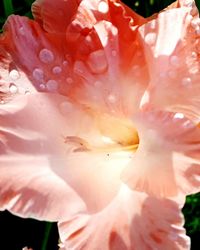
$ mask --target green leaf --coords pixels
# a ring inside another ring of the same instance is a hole
[[[13,5],[12,0],[3,0],[4,9],[5,15],[6,17],[12,14],[13,12],[14,14],[14,9]]]

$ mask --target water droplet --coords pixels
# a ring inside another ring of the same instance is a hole
[[[177,113],[174,115],[174,119],[183,119],[185,117],[183,113]]]
[[[175,56],[171,56],[170,59],[170,64],[175,67],[178,67],[180,64],[180,62],[178,57],[174,55]]]
[[[58,87],[58,82],[54,80],[49,80],[46,84],[48,90],[51,91],[56,91]]]
[[[68,66],[69,62],[66,60],[64,60],[63,63],[64,66]]]
[[[0,104],[5,104],[5,101],[4,100],[0,100]]]
[[[52,70],[53,73],[56,74],[60,74],[62,72],[62,68],[59,66],[55,66]]]
[[[105,55],[104,50],[99,50],[95,51],[90,54],[87,62],[92,72],[93,73],[100,74],[105,72],[108,66],[107,60]]]
[[[154,45],[156,41],[156,33],[152,32],[151,32],[147,34],[146,34],[145,38],[145,42],[149,45]]]
[[[156,27],[156,20],[152,20],[149,24],[151,29],[154,30]]]
[[[25,93],[25,95],[30,95],[30,91],[28,90],[26,90]]]
[[[35,80],[39,81],[43,81],[44,75],[44,74],[43,70],[39,68],[36,68],[34,69],[32,74]]]
[[[197,57],[198,57],[196,52],[193,51],[191,54],[191,55],[193,59],[197,59]]]
[[[24,27],[20,27],[19,29],[19,33],[24,36],[25,34],[25,32]]]
[[[84,66],[83,62],[79,61],[76,61],[74,65],[74,73],[79,74],[77,75],[82,75],[84,72]]]
[[[111,56],[115,56],[113,57],[117,56],[117,51],[116,50],[112,50],[111,54],[113,55]]]
[[[18,87],[13,83],[12,82],[9,86],[9,90],[11,94],[16,94],[18,90]]]
[[[108,4],[106,4],[108,3],[104,1],[100,1],[98,5],[98,11],[104,14],[106,14],[108,12],[109,8]]]
[[[186,86],[190,86],[192,82],[191,78],[187,77],[186,77],[182,79],[182,85]]]
[[[73,105],[69,102],[62,102],[60,105],[60,110],[63,115],[65,115],[69,113],[73,107]]]
[[[112,26],[110,29],[111,32],[113,36],[117,36],[118,34],[118,29],[116,27]]]
[[[41,84],[39,85],[40,89],[44,90],[46,88],[45,84]]]
[[[14,69],[10,71],[9,74],[10,79],[14,81],[20,78],[19,72],[15,69]]]
[[[135,76],[140,76],[141,72],[140,70],[140,66],[138,65],[134,65],[132,68],[132,72],[134,75]]]
[[[160,72],[159,74],[161,78],[165,78],[166,76],[166,72]]]
[[[200,34],[200,27],[199,27],[195,29],[195,32],[198,37]]]
[[[192,7],[191,11],[190,12],[191,15],[194,16],[198,15],[198,8],[195,6],[194,2],[191,4],[194,4]]]
[[[197,39],[196,42],[195,46],[198,54],[200,53],[200,39]]]
[[[177,77],[177,73],[174,71],[170,71],[169,70],[168,75],[171,79],[175,79]]]
[[[94,84],[96,87],[101,87],[102,86],[102,82],[100,81],[95,81]]]
[[[73,79],[70,77],[69,77],[66,79],[67,83],[72,84],[73,83]]]
[[[199,18],[194,18],[196,19],[192,19],[191,24],[191,25],[195,30],[198,26],[199,28],[200,22]]]
[[[115,103],[116,101],[116,96],[115,96],[111,94],[110,94],[107,99],[110,103]]]
[[[193,123],[189,120],[186,121],[181,125],[185,128],[190,129],[195,127]]]
[[[41,50],[39,54],[39,56],[40,60],[44,63],[51,63],[54,59],[54,54],[49,50],[45,48]]]

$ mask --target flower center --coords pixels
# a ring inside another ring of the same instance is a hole
[[[97,119],[97,125],[102,135],[102,136],[110,138],[110,139],[113,143],[113,144],[126,148],[135,148],[138,146],[139,142],[139,137],[137,131],[133,125],[130,121],[126,119],[122,119],[105,114],[100,116]]]
[[[94,153],[103,152],[108,153],[126,151],[130,151],[134,152],[137,150],[139,143],[139,137],[137,131],[131,122],[125,119],[117,118],[106,114],[102,115],[95,117],[96,125],[102,136],[101,140],[104,144],[101,146],[93,145],[88,141],[87,141],[82,138],[75,136],[69,136],[65,137],[65,143],[69,143],[76,148],[72,152],[77,152],[90,151]]]

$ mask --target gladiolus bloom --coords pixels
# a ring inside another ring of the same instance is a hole
[[[186,195],[200,191],[200,131],[199,127],[200,113],[200,80],[199,65],[200,43],[200,22],[194,2],[181,0],[159,14],[147,19],[142,18],[118,0],[58,0],[37,0],[32,7],[34,21],[24,17],[10,16],[4,27],[4,32],[0,39],[0,204],[0,210],[6,209],[19,216],[51,221],[58,221],[62,249],[84,250],[164,250],[189,249],[191,243],[185,233],[181,211]]]

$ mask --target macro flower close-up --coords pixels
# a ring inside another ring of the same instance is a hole
[[[67,250],[183,250],[190,249],[190,238],[186,235],[182,211],[186,196],[200,191],[200,26],[199,12],[193,0],[179,0],[162,11],[147,18],[140,16],[119,0],[36,0],[32,6],[34,21],[24,16],[12,15],[7,19],[0,37],[0,211],[7,210],[19,217],[58,222],[60,249]]]

